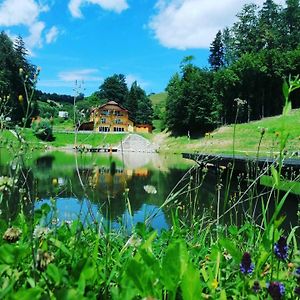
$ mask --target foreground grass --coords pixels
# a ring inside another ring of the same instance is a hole
[[[258,151],[259,141],[262,136],[262,140],[260,146],[260,154],[268,154],[278,148],[280,136],[288,132],[289,134],[286,150],[289,152],[300,151],[300,109],[292,111],[288,116],[279,116],[267,118],[261,120],[243,124],[236,124],[235,147],[235,153],[254,155]],[[158,134],[156,138],[160,141],[160,150],[163,152],[169,152],[178,153],[186,151],[189,152],[220,153],[232,153],[233,149],[233,139],[234,125],[227,126],[223,126],[201,138],[192,138],[190,140],[187,136],[173,137],[165,133]],[[266,132],[262,135],[261,133],[263,129]]]
[[[135,226],[130,236],[124,231],[113,232],[102,224],[84,227],[80,222],[53,224],[45,222],[50,212],[55,218],[55,201],[52,208],[45,204],[33,214],[33,218],[27,220],[22,213],[10,226],[0,220],[0,266],[0,299],[7,299],[171,299],[295,299],[299,288],[297,281],[299,277],[299,254],[294,230],[288,235],[284,236],[282,231],[277,228],[280,223],[269,224],[265,231],[252,224],[247,222],[242,226],[219,226],[195,221],[192,227],[185,225],[175,216],[172,228],[168,231],[163,231],[160,235],[141,224]],[[282,259],[275,250],[281,238],[284,242],[285,248]]]

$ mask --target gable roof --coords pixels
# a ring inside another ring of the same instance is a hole
[[[93,109],[92,110],[92,111],[96,109],[101,109],[108,105],[117,106],[121,109],[128,112],[128,110],[116,102],[114,101],[108,101],[108,102]]]

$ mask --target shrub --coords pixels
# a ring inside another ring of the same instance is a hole
[[[46,119],[37,119],[32,122],[32,129],[34,134],[40,139],[46,141],[52,141],[53,139],[53,135],[52,126],[50,120]]]

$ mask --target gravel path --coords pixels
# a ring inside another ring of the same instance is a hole
[[[152,153],[157,151],[158,147],[157,145],[150,142],[150,141],[143,137],[139,135],[135,134],[130,134],[123,140],[121,144],[119,144],[117,148],[119,150],[117,151],[134,152],[147,152]]]

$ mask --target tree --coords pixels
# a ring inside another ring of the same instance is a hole
[[[235,47],[235,41],[231,30],[227,27],[223,30],[222,37],[222,39],[224,55],[224,65],[225,67],[229,66],[238,59],[237,58]]]
[[[217,33],[215,38],[210,47],[210,51],[209,62],[211,66],[212,70],[216,71],[218,70],[224,66],[224,47],[222,39],[222,34],[220,30]]]
[[[123,105],[125,102],[127,98],[128,92],[128,88],[126,83],[126,79],[125,75],[121,74],[113,74],[115,75],[106,78],[103,83],[99,88],[100,90],[98,93],[98,97],[101,99],[108,101],[115,101],[121,105]]]
[[[138,108],[138,103],[141,98],[144,97],[144,92],[138,85],[136,81],[134,81],[131,86],[125,105],[125,106],[128,110],[130,114],[130,117],[134,120],[136,119]]]
[[[237,14],[238,20],[233,26],[233,30],[235,38],[236,51],[239,57],[243,54],[249,52],[253,52],[257,51],[258,47],[257,43],[258,27],[258,20],[257,13],[258,7],[254,4],[247,4],[243,7],[241,12]]]
[[[283,13],[283,17],[285,25],[285,36],[284,34],[285,39],[284,43],[289,46],[290,49],[294,49],[299,45],[300,41],[300,9],[299,0],[286,0],[286,5],[288,6],[284,9]]]
[[[258,49],[273,49],[277,47],[282,47],[280,37],[281,36],[280,31],[281,23],[278,5],[272,0],[266,0],[263,4],[263,6],[259,13],[258,32]]]

